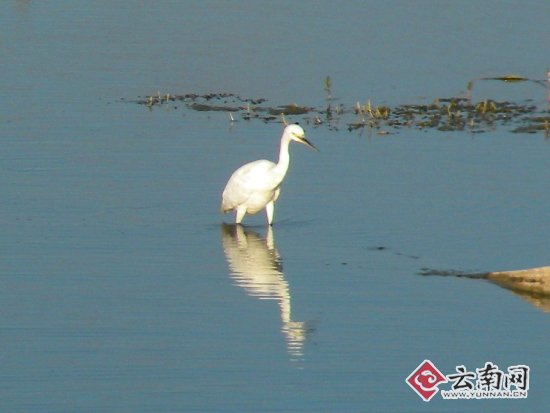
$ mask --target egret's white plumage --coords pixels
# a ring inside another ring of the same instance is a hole
[[[298,125],[293,124],[286,127],[281,138],[279,160],[277,164],[268,160],[259,160],[243,165],[234,172],[227,183],[222,195],[221,213],[226,213],[235,209],[236,213],[235,223],[240,224],[245,214],[255,214],[265,208],[269,226],[273,221],[274,204],[280,193],[280,186],[287,172],[290,160],[289,145],[291,141],[299,142],[317,150],[305,137],[303,129]]]

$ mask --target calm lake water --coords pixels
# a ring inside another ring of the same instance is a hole
[[[256,121],[230,123],[225,113],[147,107],[128,102],[149,94],[230,92],[279,104],[324,105],[324,78],[331,75],[334,96],[349,105],[371,99],[376,104],[424,103],[462,93],[473,78],[514,74],[534,79],[546,78],[549,4],[545,2],[457,2],[373,2],[283,1],[89,2],[15,0],[2,2],[3,27],[0,46],[2,108],[0,112],[2,205],[0,245],[0,410],[7,412],[256,412],[275,411],[332,412],[491,412],[544,411],[550,402],[549,313],[530,300],[481,280],[418,275],[426,268],[446,273],[515,270],[549,265],[547,160],[550,147],[543,134],[514,134],[502,129],[480,134],[403,129],[390,135],[365,134],[304,125],[308,137],[321,151],[317,153],[297,144],[291,147],[292,163],[277,205],[273,230],[266,228],[264,213],[245,218],[245,228],[231,226],[233,215],[219,216],[220,193],[233,170],[251,160],[276,157],[282,124]],[[491,362],[506,374],[508,366],[530,365],[530,389],[527,399],[443,400],[439,393],[426,404],[404,381],[427,358],[445,375],[453,374],[460,365],[473,372]],[[488,83],[475,87],[475,97],[544,103],[545,91],[533,84]]]

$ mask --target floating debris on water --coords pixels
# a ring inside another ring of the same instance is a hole
[[[485,133],[504,127],[511,133],[530,134],[544,132],[546,137],[550,137],[550,106],[542,109],[529,100],[522,103],[506,101],[501,102],[489,99],[473,103],[469,98],[475,82],[485,80],[496,80],[509,83],[530,81],[541,85],[550,91],[550,82],[532,80],[516,76],[509,76],[490,78],[477,78],[467,84],[467,97],[436,98],[432,104],[405,104],[394,106],[374,106],[368,98],[363,106],[359,101],[349,108],[342,103],[335,104],[332,95],[332,82],[328,75],[324,83],[328,104],[323,103],[318,106],[300,105],[294,102],[286,105],[269,106],[267,98],[249,99],[233,93],[184,94],[160,93],[154,95],[141,97],[131,102],[146,106],[151,110],[157,107],[185,108],[196,112],[227,112],[232,123],[239,117],[245,121],[259,120],[265,122],[282,122],[281,115],[293,117],[292,122],[301,121],[316,128],[325,127],[332,131],[337,131],[344,127],[349,131],[366,131],[381,135],[398,133],[403,129],[434,130],[449,132]],[[125,103],[131,101],[122,99]]]

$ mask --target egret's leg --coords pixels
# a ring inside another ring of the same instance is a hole
[[[240,224],[246,213],[246,208],[245,206],[241,206],[236,208],[236,217],[235,222],[236,224]]]
[[[274,211],[274,201],[270,201],[266,206],[265,208],[267,217],[268,225],[272,226]]]

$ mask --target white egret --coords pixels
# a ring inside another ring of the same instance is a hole
[[[280,186],[288,169],[290,160],[289,149],[289,143],[293,141],[304,144],[317,151],[317,148],[306,139],[303,129],[299,125],[293,124],[286,127],[281,137],[279,159],[277,164],[268,160],[259,160],[243,165],[234,172],[227,183],[222,195],[221,214],[234,210],[236,211],[236,224],[240,224],[245,214],[255,214],[265,208],[269,226],[273,223],[274,204],[280,193]]]

